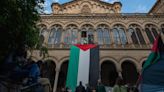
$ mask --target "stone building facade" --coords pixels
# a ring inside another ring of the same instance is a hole
[[[154,6],[153,6],[149,12],[149,14],[158,13],[164,13],[164,5],[163,7],[164,1],[162,0],[157,0],[157,1]]]
[[[73,44],[78,44],[82,43],[82,33],[85,33],[88,43],[92,43],[96,44],[100,46],[100,77],[103,84],[107,86],[113,86],[114,83],[117,76],[122,76],[126,83],[130,83],[135,84],[138,75],[141,71],[143,63],[147,58],[155,38],[160,32],[164,33],[164,14],[163,7],[164,3],[163,0],[157,0],[157,2],[150,11],[149,13],[145,14],[139,13],[141,14],[132,13],[128,14],[124,13],[120,13],[122,5],[120,2],[115,2],[112,4],[108,3],[98,0],[72,0],[72,1],[62,4],[57,3],[53,3],[51,7],[52,7],[53,14],[44,14],[40,15],[41,19],[38,24],[38,26],[40,29],[40,35],[42,39],[42,44],[48,48],[49,55],[43,59],[47,66],[47,71],[51,71],[47,75],[49,74],[49,77],[53,87],[54,92],[55,92],[65,86],[65,82],[66,78],[69,59],[70,46]],[[31,54],[34,60],[39,60],[42,58],[39,54],[39,51],[36,50]]]

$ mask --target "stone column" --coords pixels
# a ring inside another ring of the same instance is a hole
[[[164,44],[164,34],[162,33],[161,32],[161,37]]]
[[[141,70],[138,70],[139,75],[141,75]]]
[[[112,48],[114,45],[114,35],[112,29],[109,30],[111,42]]]
[[[64,44],[64,34],[65,30],[64,29],[62,30],[61,39],[60,46],[61,48],[65,46],[63,46]]]
[[[81,44],[81,32],[78,28],[78,44]]]
[[[98,39],[97,30],[93,31],[94,33],[94,43],[97,44],[98,44]]]
[[[128,45],[130,45],[130,48],[132,46],[133,48],[133,44],[132,39],[129,34],[128,31],[128,29],[126,29],[125,33],[127,37]]]
[[[118,71],[118,76],[122,78],[122,71]]]
[[[101,68],[101,64],[103,63],[99,63],[99,79],[101,79],[101,71],[102,73]]]
[[[142,66],[140,66],[137,70],[137,71],[140,75],[142,71]]]
[[[118,47],[122,47],[122,44],[119,31],[120,29],[121,28],[116,28],[119,35],[118,46]]]
[[[56,92],[58,81],[59,74],[60,72],[60,68],[56,68],[56,74],[54,83],[53,92]]]
[[[46,46],[48,43],[48,39],[50,32],[50,30],[48,29],[46,29],[47,34],[44,36],[44,43],[43,41],[44,44],[42,45]]]
[[[47,33],[44,38],[44,43],[43,41],[44,44],[42,45],[48,47],[48,41],[50,33],[51,30],[48,28],[46,29]]]

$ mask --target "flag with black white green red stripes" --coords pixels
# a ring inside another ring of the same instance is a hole
[[[97,81],[99,78],[99,46],[92,44],[88,44],[80,45],[82,44],[78,44],[71,46],[70,55],[68,70],[67,74],[66,87],[70,88],[72,91],[73,92],[74,92],[76,87],[78,86],[80,81],[84,84],[83,85],[89,84],[92,87],[96,87],[97,83]]]

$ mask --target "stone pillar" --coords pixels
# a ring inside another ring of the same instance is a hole
[[[56,74],[54,83],[53,92],[56,92],[58,81],[59,74],[60,72],[60,68],[56,68]]]
[[[122,45],[121,38],[120,37],[120,33],[119,36],[117,47],[121,47]]]
[[[109,32],[110,34],[111,43],[112,47],[113,47],[115,43],[114,42],[114,35],[112,30],[111,28]]]
[[[122,47],[122,44],[120,36],[119,31],[121,28],[117,28],[117,31],[119,35],[118,46],[118,47]]]
[[[126,29],[125,33],[127,37],[128,44],[130,47],[133,46],[132,38],[130,36],[128,32],[128,29]]]
[[[81,44],[81,32],[82,31],[78,30],[78,44]]]
[[[122,78],[122,71],[118,71],[118,76]]]
[[[142,71],[142,66],[140,66],[137,70],[137,71],[139,74],[140,75]]]
[[[94,33],[94,43],[97,44],[98,44],[98,37],[97,30],[93,31]]]
[[[64,34],[65,30],[64,29],[62,30],[61,39],[60,46],[61,48],[65,46],[63,46],[64,44]]]
[[[47,33],[44,38],[45,38],[43,43],[45,43],[42,45],[48,47],[48,43],[50,32],[51,30],[48,28],[46,29]]]
[[[141,70],[138,70],[139,75],[141,75]]]
[[[101,68],[101,64],[103,63],[99,63],[99,79],[101,79],[101,71],[102,73]]]
[[[161,32],[161,37],[164,44],[164,34],[162,33]]]
[[[50,32],[50,30],[48,29],[46,29],[47,34],[44,36],[44,43],[43,41],[44,44],[42,45],[46,46],[48,43],[48,39]]]

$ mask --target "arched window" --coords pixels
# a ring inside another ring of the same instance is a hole
[[[48,33],[47,29],[45,25],[39,25],[38,27],[40,30],[40,34],[39,32],[40,38],[40,45],[43,45],[44,42],[46,37],[48,34]]]
[[[49,46],[50,45],[58,45],[59,46],[61,39],[62,30],[63,30],[61,25],[55,24],[57,25],[54,25],[51,29],[48,41]]]
[[[122,44],[126,44],[127,42],[127,40],[124,29],[122,28],[119,29],[119,33],[120,39]]]
[[[93,26],[89,24],[86,24],[82,26],[81,31],[81,42],[82,44],[85,43],[93,44],[94,42],[94,31]]]
[[[137,31],[132,28],[130,28],[128,32],[130,35],[134,44],[139,44],[139,42],[138,37],[136,33],[136,32]]]
[[[123,26],[118,24],[119,25],[116,25],[113,27],[113,31],[112,29],[114,36],[113,34],[114,38],[114,42],[116,46],[117,45],[120,43],[123,45],[125,45],[127,42],[127,40],[124,28]]]
[[[135,24],[131,24],[129,27],[128,32],[133,42],[133,44],[145,44],[145,41],[141,32],[141,27],[140,26]]]
[[[78,33],[78,29],[76,25],[70,24],[72,25],[69,25],[67,26],[65,31],[64,32],[64,44],[76,44],[77,43]]]
[[[109,27],[106,25],[102,24],[98,26],[97,29],[98,40],[98,44],[103,45],[101,44],[106,44],[107,45],[111,44],[110,40]]]
[[[164,35],[164,24],[161,25],[161,30]]]
[[[150,42],[153,43],[154,42],[154,38],[149,29],[147,28],[145,28],[145,30]]]
[[[150,43],[154,44],[153,43],[158,34],[157,29],[157,27],[155,25],[151,24],[147,24],[145,27],[145,31],[149,39]]]
[[[145,44],[145,42],[142,34],[139,28],[136,28],[136,32],[138,36],[140,43],[141,44]]]

